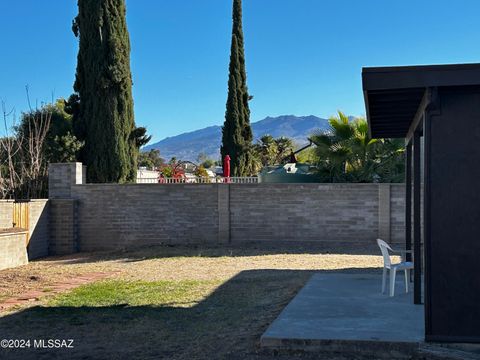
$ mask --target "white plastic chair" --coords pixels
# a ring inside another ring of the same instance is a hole
[[[405,254],[411,251],[399,250],[394,250],[384,241],[380,239],[377,239],[377,243],[380,248],[384,261],[383,275],[382,280],[382,293],[385,293],[386,283],[387,269],[390,273],[390,285],[389,289],[391,298],[394,296],[395,286],[396,270],[404,270],[405,274],[405,287],[407,294],[409,290],[409,280],[410,270],[413,269],[413,262],[409,262],[405,261]],[[402,261],[396,264],[392,264],[390,256],[390,252],[395,253],[400,253],[402,256]]]

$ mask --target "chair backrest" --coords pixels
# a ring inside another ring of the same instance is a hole
[[[392,251],[394,250],[384,241],[380,239],[377,239],[377,243],[380,248],[384,261],[384,266],[390,266],[391,264],[389,250]]]

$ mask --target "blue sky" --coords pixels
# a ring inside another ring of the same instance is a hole
[[[255,98],[251,103],[252,121],[283,114],[331,116],[338,108],[353,116],[365,113],[361,87],[361,67],[369,66],[470,62],[480,62],[480,1],[420,0],[244,0],[244,24],[249,90]],[[147,127],[155,140],[204,127],[222,124],[225,110],[231,25],[231,0],[127,0],[127,18],[131,39],[136,123]],[[71,31],[71,23],[77,11],[75,0],[5,0],[0,2],[0,98],[18,113],[28,108],[24,86],[29,84],[31,101],[49,101],[53,97],[68,97],[72,90],[78,44]]]

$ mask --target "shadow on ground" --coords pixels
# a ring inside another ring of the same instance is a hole
[[[242,257],[283,254],[308,254],[312,255],[319,254],[369,255],[380,256],[377,245],[373,243],[371,245],[360,247],[355,247],[350,244],[335,243],[331,244],[299,243],[274,243],[270,244],[254,242],[250,243],[244,243],[223,245],[201,244],[175,245],[164,245],[144,246],[133,249],[121,249],[113,251],[97,252],[88,253],[84,252],[72,255],[60,257],[50,257],[42,259],[42,261],[63,261],[70,264],[87,263],[91,263],[103,261],[113,261],[132,262],[153,259],[177,257]]]
[[[181,307],[183,304],[170,304],[166,306],[141,306],[137,307],[121,306],[97,307],[35,307],[0,318],[0,339],[31,339],[31,349],[6,350],[0,348],[0,359],[7,359],[191,359],[284,359],[299,358],[303,359],[318,358],[318,354],[274,354],[262,351],[259,347],[259,340],[261,335],[280,312],[311,276],[313,272],[306,271],[266,270],[243,271],[223,284],[202,301],[191,307]],[[74,349],[33,349],[33,339],[73,339]],[[345,272],[371,272],[371,269],[345,269]]]

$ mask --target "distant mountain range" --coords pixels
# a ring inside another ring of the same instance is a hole
[[[143,150],[158,149],[162,157],[167,160],[173,157],[183,160],[197,161],[198,155],[202,153],[215,160],[219,159],[220,155],[219,149],[221,143],[222,131],[221,126],[211,126],[209,127],[167,138],[156,143],[145,147]],[[268,117],[258,122],[252,123],[252,128],[254,135],[254,142],[264,135],[268,134],[274,137],[279,137],[283,136],[291,138],[300,146],[308,142],[307,138],[313,133],[319,130],[326,130],[328,127],[328,120],[311,115],[299,117],[292,115],[287,115],[276,117]]]

